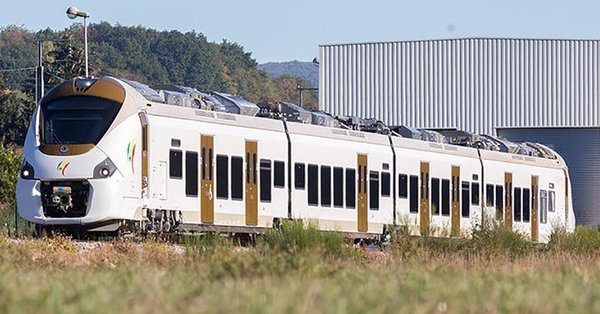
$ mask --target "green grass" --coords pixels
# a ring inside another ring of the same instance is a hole
[[[214,234],[198,237],[185,237],[180,248],[158,241],[134,242],[116,241],[85,250],[65,237],[16,241],[0,236],[0,313],[74,313],[107,312],[159,313],[172,312],[203,313],[392,313],[537,312],[600,312],[600,239],[598,231],[580,227],[573,235],[556,230],[552,243],[546,246],[532,245],[519,236],[498,225],[476,231],[472,240],[443,240],[432,238],[411,238],[399,231],[394,234],[393,243],[387,252],[356,248],[337,233],[319,233],[314,225],[297,223],[284,223],[279,230],[273,230],[258,239],[254,247],[240,247],[235,240]]]

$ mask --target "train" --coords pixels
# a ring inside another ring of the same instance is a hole
[[[19,215],[41,230],[52,228],[88,233],[136,232],[147,233],[214,232],[258,234],[287,220],[311,221],[323,231],[336,231],[357,239],[382,237],[395,227],[404,226],[411,234],[444,237],[469,237],[473,229],[490,221],[497,221],[537,242],[548,242],[553,229],[563,228],[571,232],[575,227],[568,167],[559,154],[544,145],[532,143],[512,143],[502,139],[453,130],[426,130],[407,127],[387,127],[380,122],[354,117],[331,117],[324,113],[311,113],[291,104],[274,103],[257,106],[233,95],[201,92],[195,89],[178,86],[171,90],[158,90],[137,82],[112,77],[74,78],[55,86],[36,105],[25,140],[23,160],[16,192]],[[285,108],[297,108],[286,113]]]

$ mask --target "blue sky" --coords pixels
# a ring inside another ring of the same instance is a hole
[[[373,0],[369,1],[341,0],[308,0],[302,1],[268,0],[221,0],[217,1],[153,0],[140,1],[120,0],[103,0],[99,1],[83,0],[3,0],[0,11],[0,25],[18,25],[34,31],[48,27],[59,29],[67,27],[71,22],[64,13],[69,6],[74,5],[91,15],[91,22],[107,21],[112,24],[137,25],[164,30],[196,31],[204,34],[211,41],[220,41],[224,39],[241,43],[259,62],[295,60],[309,61],[318,55],[318,44],[447,38],[478,37],[558,38],[600,39],[600,1],[516,0],[491,1],[473,0],[449,1],[429,1],[425,0],[401,1]]]

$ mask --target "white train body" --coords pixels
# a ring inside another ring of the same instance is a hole
[[[40,225],[80,228],[87,231],[113,231],[124,226],[134,225],[149,231],[204,230],[243,232],[259,232],[285,219],[299,219],[316,222],[322,230],[335,230],[358,236],[380,235],[390,225],[407,225],[413,234],[431,233],[438,236],[467,236],[474,227],[495,217],[535,241],[546,242],[553,229],[561,226],[572,231],[575,225],[567,166],[557,153],[555,159],[532,157],[410,139],[399,137],[175,106],[149,101],[128,84],[113,78],[72,80],[56,87],[45,96],[36,109],[25,141],[23,169],[17,185],[18,212],[24,219]]]

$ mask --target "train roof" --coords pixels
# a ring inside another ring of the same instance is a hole
[[[382,121],[372,118],[365,118],[353,116],[333,116],[323,111],[310,111],[288,102],[264,102],[257,104],[251,102],[241,97],[224,93],[200,91],[194,88],[176,85],[158,88],[154,88],[136,81],[120,79],[125,83],[137,91],[148,101],[169,105],[198,109],[196,114],[232,122],[236,120],[236,115],[259,117],[268,119],[285,120],[295,124],[289,124],[290,128],[303,133],[317,133],[322,136],[333,135],[354,137],[357,141],[363,141],[374,138],[366,135],[370,133],[387,135],[391,135],[395,142],[405,142],[400,139],[409,139],[424,142],[422,146],[455,151],[462,147],[479,149],[483,151],[500,152],[521,156],[512,159],[531,160],[535,157],[546,159],[562,160],[554,151],[541,144],[529,142],[513,142],[503,138],[453,129],[431,129],[415,128],[408,126],[387,126]],[[300,126],[294,123],[309,126],[323,126],[333,129],[327,134],[323,134],[323,129],[319,128],[313,129]]]

